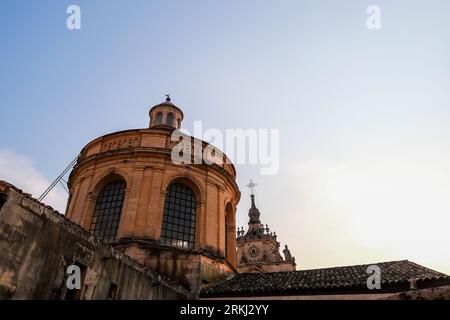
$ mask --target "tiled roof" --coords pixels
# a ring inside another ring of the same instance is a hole
[[[216,283],[206,287],[202,290],[201,296],[205,297],[224,296],[247,296],[293,294],[307,294],[348,292],[359,293],[371,293],[378,290],[367,290],[367,279],[371,274],[367,274],[367,269],[371,264],[361,265],[316,269],[288,272],[264,273],[247,273],[237,274],[233,278]],[[427,268],[407,260],[376,263],[381,269],[381,292],[395,292],[399,288],[409,288],[410,280],[415,278],[417,285],[439,281],[450,283],[450,277],[442,273]]]

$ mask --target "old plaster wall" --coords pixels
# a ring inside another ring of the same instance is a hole
[[[55,211],[23,193],[4,181],[0,181],[0,299],[67,299],[67,266],[74,264],[83,266],[83,284],[78,296],[81,299],[108,299],[108,297],[116,299],[182,299],[188,296],[187,291],[179,285],[172,282],[121,253]]]

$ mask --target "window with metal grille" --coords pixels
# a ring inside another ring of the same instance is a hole
[[[122,180],[115,180],[105,185],[98,195],[90,228],[90,231],[102,238],[107,242],[111,242],[115,241],[120,220],[122,208],[124,200],[126,183]]]
[[[165,199],[161,235],[161,243],[186,248],[193,249],[195,244],[195,236],[196,216],[197,200],[193,191],[187,186],[181,183],[172,183],[167,189]]]

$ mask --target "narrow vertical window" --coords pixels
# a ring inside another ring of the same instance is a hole
[[[114,242],[116,238],[118,228],[121,216],[121,213],[124,200],[126,183],[122,180],[115,180],[105,185],[98,195],[90,228],[90,231],[102,238],[107,242]]]
[[[168,113],[167,115],[166,124],[170,126],[173,126],[173,115],[172,113]]]
[[[163,114],[160,112],[158,112],[156,116],[156,124],[158,125],[162,124],[162,120]]]
[[[161,243],[186,248],[193,249],[195,245],[196,212],[197,206],[197,200],[193,191],[187,186],[181,183],[172,183],[167,189],[165,199],[161,235]]]
[[[233,209],[231,203],[228,203],[225,208],[225,241],[224,256],[230,261],[235,261],[236,250],[235,237],[235,226]]]
[[[108,294],[108,300],[115,300],[117,295],[117,285],[113,283],[111,283],[110,286]]]
[[[227,259],[228,257],[228,231],[229,233],[228,228],[228,216],[226,213],[225,220],[225,247],[224,254]]]

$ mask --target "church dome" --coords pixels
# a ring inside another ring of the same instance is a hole
[[[150,108],[150,128],[124,130],[99,137],[88,143],[82,150],[70,175],[68,183],[70,192],[66,213],[67,218],[124,251],[128,255],[156,271],[188,285],[198,291],[200,278],[210,280],[215,277],[222,277],[236,269],[236,246],[235,229],[236,208],[240,195],[236,181],[236,169],[224,153],[221,161],[176,163],[172,158],[172,154],[179,141],[173,139],[173,132],[180,126],[183,119],[183,111],[173,104],[168,95],[166,101]],[[184,279],[193,264],[204,270],[215,270],[206,274],[199,271],[199,278]],[[187,136],[187,140],[202,147],[202,155],[209,145],[206,141]]]

